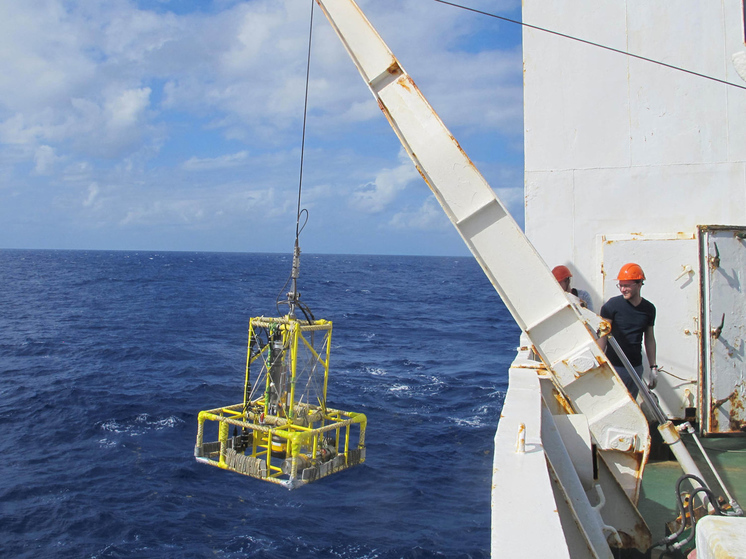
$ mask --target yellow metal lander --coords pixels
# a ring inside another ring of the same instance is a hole
[[[326,405],[332,323],[325,320],[298,320],[292,314],[281,318],[251,318],[250,323],[243,403],[199,412],[195,456],[198,461],[284,486],[291,489],[364,462],[365,458],[365,431],[367,420],[364,414],[330,409]],[[205,442],[205,423],[217,427],[217,440]],[[257,372],[252,385],[252,371]],[[231,424],[234,432],[230,437]]]

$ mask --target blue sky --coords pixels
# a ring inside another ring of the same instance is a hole
[[[295,233],[310,0],[192,1],[178,0],[30,0],[0,2],[0,248],[109,249],[264,252],[291,252]],[[301,236],[301,248],[308,253],[341,253],[467,255],[464,245],[411,163],[319,8],[315,12],[302,202],[311,217]],[[519,27],[428,0],[362,0],[360,6],[519,223],[523,223],[522,68]],[[519,0],[468,0],[468,6],[519,20]]]

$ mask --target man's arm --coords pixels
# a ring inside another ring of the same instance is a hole
[[[650,373],[650,379],[648,383],[648,388],[652,390],[657,386],[658,370],[656,358],[656,342],[654,334],[654,327],[651,325],[646,328],[644,335],[644,339],[645,349],[649,364],[651,368]]]
[[[650,367],[657,366],[656,355],[657,348],[656,343],[654,332],[654,326],[650,325],[646,329],[644,333],[644,341],[645,349]]]

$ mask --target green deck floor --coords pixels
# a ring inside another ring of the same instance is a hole
[[[681,468],[676,461],[651,460],[646,467],[643,475],[641,495],[638,507],[652,532],[654,541],[658,541],[665,536],[665,523],[675,519],[677,515],[675,492],[676,482],[682,474]],[[732,495],[742,507],[746,507],[746,437],[723,437],[721,438],[700,438],[701,443]],[[724,496],[691,436],[685,434],[683,438],[690,453],[699,467],[710,487],[714,489],[716,494]]]

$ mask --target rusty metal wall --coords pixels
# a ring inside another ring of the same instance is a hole
[[[746,433],[746,358],[744,345],[746,338],[746,303],[744,299],[746,286],[746,227],[704,226],[700,228],[700,252],[702,307],[702,368],[700,408],[700,424],[705,434]]]

